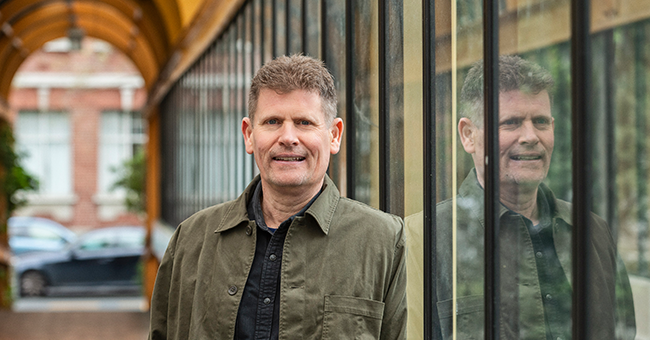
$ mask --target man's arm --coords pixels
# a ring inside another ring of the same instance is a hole
[[[633,296],[629,279],[625,266],[620,256],[617,256],[616,270],[617,272],[615,293],[616,295],[616,329],[617,339],[626,340],[634,340],[636,333],[636,328],[634,306]]]
[[[164,340],[168,339],[167,334],[168,311],[170,284],[173,269],[174,251],[178,236],[178,229],[173,235],[166,250],[160,265],[158,271],[152,296],[150,311],[150,319],[149,340]]]
[[[400,230],[397,243],[395,249],[391,280],[385,299],[385,304],[380,338],[384,340],[391,340],[395,339],[406,340],[407,310],[406,287],[406,253],[404,229],[404,223],[400,218]]]

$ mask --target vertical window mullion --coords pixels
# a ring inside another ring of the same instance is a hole
[[[275,58],[278,54],[278,49],[277,44],[278,46],[277,37],[277,30],[278,32],[277,23],[278,19],[277,18],[277,1],[279,0],[269,0],[271,1],[272,11],[272,17],[271,15],[272,21],[272,54],[271,59]]]
[[[484,323],[486,340],[496,340],[500,338],[499,325],[500,298],[499,233],[499,141],[498,137],[499,105],[499,13],[498,0],[484,0],[483,24],[484,28],[484,101],[485,157],[485,225],[484,242],[485,246],[484,289],[485,317]]]
[[[572,336],[573,340],[591,339],[588,329],[588,321],[591,312],[588,303],[590,296],[587,286],[589,277],[590,263],[588,256],[588,247],[589,233],[588,222],[590,217],[591,203],[590,185],[592,176],[591,161],[591,124],[588,113],[590,74],[591,67],[589,34],[590,28],[590,0],[571,0],[571,83],[572,105],[572,144],[573,156],[572,173],[574,197],[573,201],[572,256],[572,284],[573,290],[572,303]]]
[[[301,39],[301,49],[305,55],[309,55],[308,50],[308,36],[309,38],[307,21],[308,19],[308,0],[301,0],[301,24],[300,22],[302,34]],[[317,55],[313,57],[318,57]]]
[[[291,55],[292,43],[291,39],[292,33],[292,24],[291,20],[292,16],[292,0],[285,0],[284,4],[285,6],[285,43],[285,49],[284,55]]]
[[[422,1],[423,63],[422,71],[423,87],[423,123],[424,157],[423,181],[424,185],[423,230],[424,281],[423,283],[424,339],[431,339],[440,340],[442,336],[432,320],[439,320],[436,305],[434,304],[437,294],[435,282],[436,274],[436,257],[435,246],[437,238],[435,222],[436,208],[436,135],[435,102],[436,85],[435,80],[435,7],[432,1]]]
[[[324,61],[330,70],[331,72],[331,65],[328,65],[328,56],[327,52],[328,42],[328,34],[327,27],[328,23],[327,16],[327,5],[328,0],[321,0],[320,5],[321,9],[320,14],[321,15],[320,22],[320,33],[321,41],[320,39],[321,47],[320,49],[321,53],[320,58]]]
[[[379,29],[378,38],[379,79],[378,83],[379,87],[379,209],[387,212],[391,203],[390,178],[390,165],[389,161],[391,157],[388,142],[390,130],[389,117],[389,74],[387,69],[389,26],[389,0],[379,0],[378,7],[378,25]]]
[[[616,216],[617,193],[616,186],[616,163],[617,165],[615,146],[615,131],[616,123],[615,98],[616,94],[615,83],[615,62],[614,57],[615,53],[614,34],[613,29],[605,33],[605,88],[606,98],[605,122],[606,155],[607,163],[606,176],[608,185],[606,193],[608,198],[606,211],[608,225],[611,229],[615,244],[618,242],[618,225],[616,222]]]
[[[346,22],[346,40],[345,38],[346,56],[345,60],[346,66],[346,108],[347,126],[348,126],[346,138],[346,167],[347,197],[354,199],[356,196],[356,166],[355,162],[356,148],[356,131],[354,101],[354,88],[355,86],[353,65],[354,51],[354,0],[346,0],[345,18]]]
[[[401,1],[391,0],[380,0],[378,6],[378,41],[379,77],[378,81],[379,93],[379,201],[380,209],[400,216],[404,216],[403,157],[403,130],[399,123],[404,120],[403,98],[404,94],[403,87],[404,68],[403,63],[403,11]]]

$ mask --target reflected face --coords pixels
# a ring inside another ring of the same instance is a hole
[[[330,155],[339,152],[343,124],[341,119],[337,118],[331,123],[326,121],[319,93],[297,90],[284,94],[279,94],[272,90],[262,89],[259,94],[257,106],[253,122],[247,117],[241,122],[247,153],[253,154],[260,172],[263,188],[272,187],[277,190],[301,188],[312,189],[321,187],[330,159]]]
[[[499,146],[500,180],[501,187],[506,189],[514,185],[519,186],[524,185],[537,186],[546,178],[550,164],[554,143],[554,120],[551,114],[550,98],[547,92],[543,91],[537,94],[529,94],[519,91],[510,91],[499,94]],[[484,131],[475,127],[475,135],[472,155],[476,165],[480,183],[484,184]]]

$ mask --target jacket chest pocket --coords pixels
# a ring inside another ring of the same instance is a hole
[[[456,330],[457,338],[467,340],[480,339],[484,338],[483,334],[484,306],[483,307],[484,297],[481,295],[473,295],[475,296],[458,297],[456,302],[457,326]],[[452,300],[437,302],[438,311],[440,320],[440,326],[443,339],[452,339],[453,329],[453,316],[454,310]]]
[[[384,308],[384,302],[354,297],[325,295],[323,329],[323,340],[334,339],[358,339],[362,340],[379,339]]]

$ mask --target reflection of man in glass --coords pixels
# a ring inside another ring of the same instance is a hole
[[[501,250],[500,258],[501,336],[506,339],[571,339],[571,204],[558,199],[542,181],[546,178],[554,145],[554,120],[551,114],[551,91],[553,80],[549,73],[537,65],[514,56],[502,56],[499,61],[499,150],[500,178],[499,185],[501,206],[499,214]],[[457,199],[457,236],[456,331],[459,339],[483,338],[484,181],[483,64],[479,62],[471,68],[465,80],[460,99],[461,118],[458,127],[463,148],[472,156],[475,166],[459,188]],[[634,314],[631,290],[625,269],[616,254],[615,244],[605,221],[594,215],[589,224],[592,234],[590,288],[597,303],[589,325],[599,339],[633,339],[635,332]],[[450,338],[453,331],[452,232],[452,199],[437,205],[436,227],[437,235],[437,254],[436,303],[439,327],[444,339]]]

